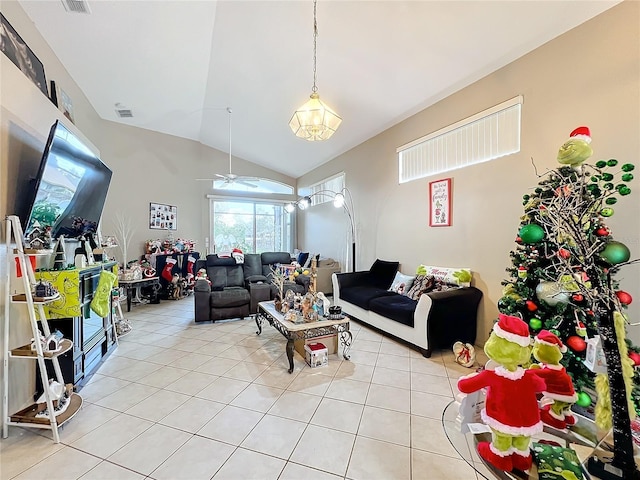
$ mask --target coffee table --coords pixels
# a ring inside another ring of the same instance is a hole
[[[343,356],[345,360],[349,360],[349,351],[352,341],[352,334],[349,329],[349,318],[345,316],[344,318],[337,320],[324,319],[313,322],[297,324],[284,319],[284,315],[276,310],[273,300],[258,303],[258,311],[255,318],[258,330],[255,334],[260,335],[262,332],[262,322],[266,321],[283,335],[287,339],[286,352],[289,363],[289,373],[293,372],[294,366],[293,362],[294,340],[300,339],[305,340],[327,335],[337,334],[343,347]]]

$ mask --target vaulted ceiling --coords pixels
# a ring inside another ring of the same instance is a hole
[[[154,1],[89,1],[90,14],[68,13],[61,2],[22,0],[21,5],[98,113],[104,119],[191,139],[228,153],[229,142],[227,106],[233,108],[232,154],[296,178],[426,107],[490,73],[620,2],[616,1],[347,1],[320,0],[317,7],[318,25],[317,66],[319,96],[344,118],[337,133],[326,142],[307,142],[295,137],[287,125],[294,110],[307,100],[313,83],[313,0],[297,1]],[[132,109],[133,118],[118,118],[115,104]]]

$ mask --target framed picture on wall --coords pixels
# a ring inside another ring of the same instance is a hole
[[[5,55],[48,97],[49,97],[45,73],[43,65],[4,16],[0,12],[0,48]]]
[[[150,203],[150,207],[149,228],[152,229],[173,230],[177,230],[177,207],[169,205],[156,203]]]
[[[435,227],[444,226],[451,226],[452,222],[452,208],[451,185],[451,178],[434,181],[429,183],[429,226]]]

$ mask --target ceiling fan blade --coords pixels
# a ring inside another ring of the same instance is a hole
[[[256,177],[246,176],[240,175],[235,178],[240,179],[246,181],[260,181],[260,178]]]
[[[227,175],[219,174],[215,174],[215,176],[220,178],[227,179],[228,177]]]

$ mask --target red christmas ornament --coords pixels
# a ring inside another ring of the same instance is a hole
[[[615,293],[617,297],[621,304],[626,305],[628,305],[632,303],[632,297],[628,292],[622,291],[616,291]]]
[[[531,300],[527,300],[525,303],[526,306],[529,311],[532,312],[536,311],[538,308],[536,304],[532,301]]]
[[[571,255],[570,251],[566,249],[562,248],[558,250],[558,256],[563,259],[568,259]]]
[[[574,335],[567,338],[566,342],[565,342],[573,351],[578,352],[582,352],[586,349],[587,345],[584,339],[579,336]]]
[[[572,297],[573,300],[578,303],[582,302],[584,300],[584,296],[581,294],[574,294]]]
[[[515,243],[522,244],[522,240],[520,236],[517,236],[515,240],[517,242]]]
[[[629,354],[629,359],[630,357],[634,364],[634,366],[640,366],[640,354],[636,352],[632,351],[630,351]]]
[[[601,227],[596,230],[596,235],[601,237],[608,236],[609,234],[609,230],[605,227]]]

